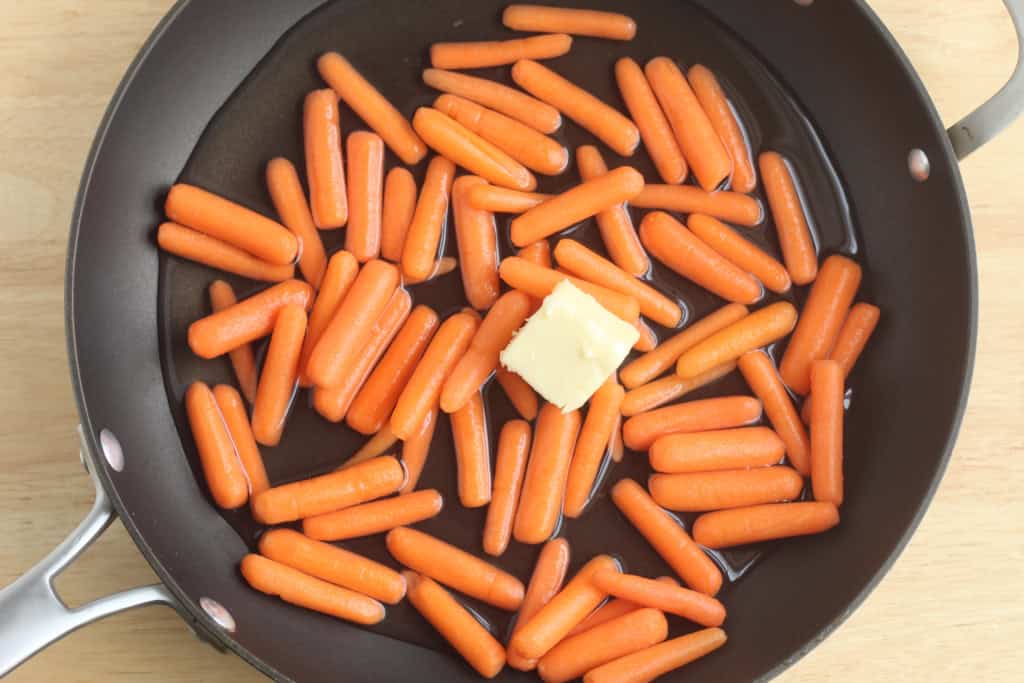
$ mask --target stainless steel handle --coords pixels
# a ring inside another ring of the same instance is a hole
[[[1024,112],[1024,0],[1003,0],[1015,27],[1018,41],[1018,57],[1014,71],[1007,83],[991,98],[947,130],[955,153],[958,159],[962,160],[1000,133]]]
[[[90,512],[78,527],[48,556],[9,586],[0,591],[0,677],[3,677],[40,650],[77,629],[99,619],[135,607],[152,604],[174,606],[175,602],[169,591],[161,584],[140,587],[102,598],[76,609],[69,609],[54,590],[53,580],[95,540],[102,534],[115,518],[116,512],[96,476],[90,471],[95,488],[95,501]]]

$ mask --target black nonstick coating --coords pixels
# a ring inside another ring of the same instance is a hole
[[[407,114],[434,97],[418,80],[430,41],[501,38],[500,2],[335,2],[302,22],[280,42],[235,93],[231,93],[290,26],[317,3],[225,2],[183,4],[172,13],[133,68],[105,123],[83,184],[69,255],[69,343],[83,418],[91,438],[107,427],[119,438],[126,455],[126,468],[118,474],[99,462],[102,478],[139,545],[197,622],[270,675],[299,680],[459,680],[473,676],[406,605],[397,606],[373,633],[283,604],[246,589],[235,569],[257,533],[243,512],[221,517],[193,472],[195,460],[179,403],[184,388],[192,379],[228,380],[226,363],[197,361],[184,347],[185,326],[205,312],[205,286],[220,273],[158,255],[151,240],[166,187],[180,177],[271,214],[261,178],[266,159],[281,154],[301,163],[299,113],[304,92],[319,85],[312,62],[325,48],[342,51]],[[700,60],[721,74],[744,111],[755,146],[778,148],[794,159],[813,208],[823,252],[854,252],[865,267],[865,296],[883,309],[883,323],[852,379],[854,394],[848,421],[848,498],[841,527],[830,535],[773,546],[751,572],[725,591],[730,642],[721,652],[686,669],[689,680],[746,680],[772,673],[815,643],[855,605],[903,545],[938,479],[959,421],[973,351],[975,287],[973,249],[957,170],[933,108],[893,44],[865,8],[853,3],[818,3],[807,9],[792,3],[709,2],[708,13],[693,3],[653,0],[643,3],[600,2],[568,3],[627,11],[639,20],[640,36],[631,44],[578,39],[572,55],[551,65],[620,108],[610,74],[615,57],[671,55],[686,66]],[[296,409],[281,447],[264,451],[272,481],[281,482],[326,470],[348,455],[361,440],[323,421],[303,404]],[[632,571],[656,576],[668,570],[600,495],[590,512],[564,529],[574,548],[574,567],[598,552],[618,553]],[[483,511],[465,511],[450,494],[445,514],[423,528],[478,553]],[[441,423],[423,484],[453,494],[455,476],[446,421]],[[463,303],[457,277],[414,288],[414,297],[448,312]],[[691,318],[705,314],[717,302],[657,270],[657,284],[687,302]],[[218,630],[194,605],[204,595],[224,604],[238,625],[234,635]],[[538,549],[514,544],[499,564],[526,579]],[[906,153],[919,146],[932,158],[932,178],[919,185],[906,172]],[[643,458],[629,456],[609,477],[645,476]],[[490,392],[492,428],[512,415],[497,389]],[[722,557],[731,573],[740,573],[754,556],[745,550]],[[502,636],[508,623],[502,613],[474,605]],[[572,147],[592,140],[570,123],[561,135]],[[376,538],[349,547],[386,559]],[[553,192],[577,180],[572,170],[542,187]],[[734,376],[708,392],[746,391]],[[351,113],[342,111],[344,131],[362,127]],[[774,250],[772,230],[762,228],[757,237]],[[595,230],[587,224],[575,236],[591,242]],[[611,166],[624,163],[602,147]],[[639,169],[654,177],[642,153]],[[242,294],[255,285],[234,280]],[[482,72],[507,79],[507,69]]]

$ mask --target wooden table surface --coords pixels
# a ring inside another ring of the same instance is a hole
[[[67,230],[80,173],[96,127],[125,68],[172,0],[37,0],[30,2],[0,1],[0,224],[0,413],[6,426],[0,435],[0,586],[8,584],[44,556],[78,523],[91,504],[92,488],[77,456],[76,415],[66,362],[62,301]],[[931,680],[1019,681],[1024,675],[1024,494],[1024,378],[1024,296],[1020,282],[1024,256],[1024,194],[1015,181],[1024,169],[1024,124],[1018,124],[964,163],[963,173],[974,216],[981,281],[981,327],[971,400],[950,469],[920,529],[896,565],[860,609],[823,644],[779,679],[785,681],[921,680],[927,671]],[[944,120],[953,122],[996,91],[1013,68],[1016,46],[1010,23],[999,0],[875,0],[871,3],[900,41],[932,93]],[[154,606],[122,614],[71,635],[18,670],[11,681],[253,681],[260,677],[237,657],[222,655],[196,640],[170,610]],[[154,575],[118,522],[57,583],[71,604],[154,580]]]

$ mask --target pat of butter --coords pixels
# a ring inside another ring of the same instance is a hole
[[[567,281],[563,281],[545,298],[541,307],[520,330],[500,355],[501,363],[509,370],[518,374],[546,400],[567,412],[580,408],[621,364],[639,337],[639,331],[608,311],[591,296]]]

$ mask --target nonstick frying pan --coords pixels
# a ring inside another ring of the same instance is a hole
[[[68,348],[81,418],[82,456],[96,484],[96,505],[81,526],[46,559],[0,594],[0,675],[39,649],[86,623],[134,606],[166,602],[211,643],[233,651],[263,672],[280,680],[473,680],[473,673],[403,604],[374,632],[291,607],[245,587],[236,566],[259,532],[242,513],[222,514],[213,507],[201,482],[179,399],[190,380],[228,381],[227,366],[190,357],[183,338],[187,323],[204,314],[204,289],[216,273],[157,253],[152,238],[167,187],[177,179],[193,182],[270,213],[261,180],[263,164],[275,154],[301,161],[299,119],[300,96],[318,84],[312,60],[325,49],[338,49],[354,61],[407,114],[433,97],[418,81],[430,41],[501,38],[500,2],[477,0],[413,3],[402,0],[301,0],[183,0],[157,27],[115,94],[87,163],[71,229],[66,286]],[[899,46],[862,1],[575,0],[561,3],[627,11],[638,19],[640,36],[627,44],[578,39],[579,56],[553,65],[618,107],[609,67],[618,56],[671,55],[685,64],[704,62],[719,72],[749,122],[755,145],[770,145],[790,155],[804,182],[823,250],[854,253],[865,267],[865,297],[882,307],[883,323],[855,372],[847,432],[849,494],[840,527],[829,534],[719,556],[733,582],[726,590],[730,644],[722,651],[685,669],[687,681],[769,679],[815,646],[858,605],[894,561],[923,514],[949,458],[966,400],[976,339],[977,286],[971,226],[957,162],[1015,119],[1024,101],[1024,73],[1017,71],[1001,93],[947,131]],[[68,610],[53,590],[51,580],[109,525],[116,513],[162,581]],[[264,451],[272,481],[281,482],[328,470],[358,441],[298,405],[281,448]],[[656,576],[666,569],[599,493],[588,515],[564,527],[574,546],[574,568],[597,552],[619,552],[632,570]],[[483,512],[459,510],[424,527],[477,552]],[[423,482],[450,492],[454,482],[450,441],[442,425]],[[450,277],[425,286],[414,295],[447,313],[457,305],[459,283]],[[699,317],[716,303],[656,271],[655,275]],[[526,579],[537,548],[518,545],[499,561]],[[642,458],[628,458],[610,477],[643,476]],[[1005,0],[1019,32],[1024,28],[1024,0]],[[351,544],[358,551],[384,558],[378,538]],[[489,394],[492,427],[512,414]],[[572,147],[592,140],[574,129],[561,135]],[[501,631],[508,621],[481,607],[480,614]],[[773,250],[772,231],[762,229],[755,238]],[[572,182],[571,172],[548,187],[554,191]],[[252,283],[235,280],[243,295],[254,290]],[[527,679],[507,669],[503,679]],[[501,69],[484,75],[507,78]]]

